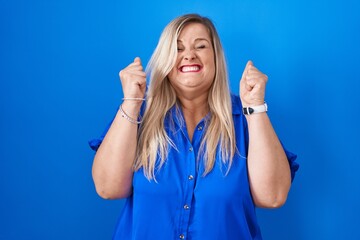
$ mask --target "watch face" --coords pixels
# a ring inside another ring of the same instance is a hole
[[[247,108],[243,108],[243,111],[244,115],[249,115],[253,113],[254,113],[254,109],[250,107],[245,107]]]

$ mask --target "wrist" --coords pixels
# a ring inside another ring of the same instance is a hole
[[[121,105],[123,110],[131,117],[133,118],[137,118],[139,115],[142,103],[143,102],[128,101],[124,101]]]
[[[128,114],[130,113],[126,113],[122,107],[122,103],[119,107],[119,114],[129,122],[133,124],[136,124],[137,125],[142,123],[142,121],[141,117],[139,117],[133,118],[133,117]]]
[[[249,106],[243,107],[243,114],[245,115],[249,115],[261,113],[266,113],[268,111],[268,107],[265,101],[264,103],[259,105]]]

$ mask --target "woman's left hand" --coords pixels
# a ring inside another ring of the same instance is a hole
[[[240,81],[240,96],[242,103],[243,107],[246,107],[260,105],[264,103],[265,93],[265,89],[268,77],[256,68],[252,62],[253,61],[248,61],[245,68]]]

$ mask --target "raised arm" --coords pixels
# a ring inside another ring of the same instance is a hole
[[[248,167],[250,186],[251,191],[255,205],[259,207],[272,208],[280,207],[285,203],[291,184],[291,176],[289,164],[283,148],[273,128],[269,118],[266,112],[246,115],[248,126],[249,135],[248,162]],[[268,79],[266,75],[261,72],[249,61],[246,66],[240,84],[240,94],[243,107],[249,107],[264,104],[265,88]]]
[[[119,109],[106,135],[95,156],[93,164],[92,173],[97,193],[103,198],[108,199],[127,198],[132,192],[133,164],[135,159],[137,144],[137,134],[138,128],[137,124],[132,122],[125,118]],[[129,65],[119,73],[124,95],[127,98],[143,98],[145,94],[146,84],[146,75],[141,64],[140,58],[135,58],[134,62]],[[127,115],[133,119],[137,119],[143,101],[129,100],[122,103],[122,109]]]

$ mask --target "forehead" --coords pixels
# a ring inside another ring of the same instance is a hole
[[[210,34],[208,28],[204,25],[200,23],[189,23],[183,28],[179,35],[178,40],[182,42],[191,41],[198,39],[207,39],[209,42],[210,40]]]

